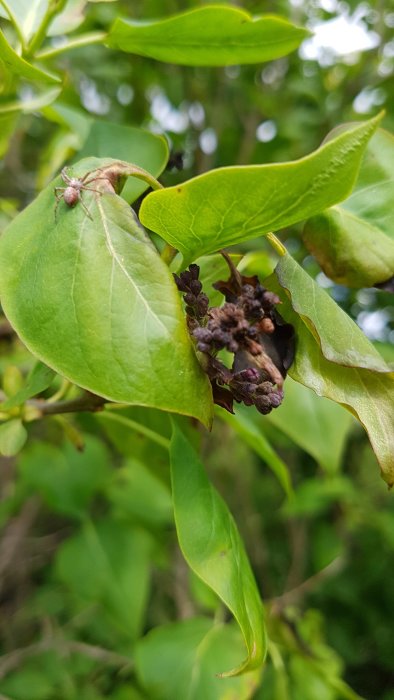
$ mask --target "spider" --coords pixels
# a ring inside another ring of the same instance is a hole
[[[94,171],[89,171],[82,178],[70,177],[68,174],[69,168],[66,167],[62,169],[61,174],[62,179],[66,186],[64,187],[55,187],[54,192],[56,200],[55,213],[55,218],[56,220],[57,209],[62,198],[69,208],[74,208],[79,201],[89,218],[92,219],[92,217],[82,198],[82,190],[86,190],[102,194],[99,190],[86,186],[100,179],[108,179],[105,177],[100,177],[94,176],[89,179],[89,175]]]

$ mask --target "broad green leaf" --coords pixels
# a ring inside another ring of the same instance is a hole
[[[386,281],[394,275],[394,215],[392,203],[394,196],[394,136],[380,128],[368,145],[355,188],[350,197],[339,206],[334,207],[309,220],[304,229],[303,238],[308,248],[315,256],[327,276],[339,283],[352,287],[372,286]]]
[[[203,174],[180,185],[151,193],[145,198],[140,211],[141,222],[157,233],[169,243],[181,251],[186,263],[195,258],[290,225],[318,213],[343,199],[350,193],[357,176],[362,155],[382,116],[378,116],[370,121],[352,126],[308,156],[294,162],[266,165],[225,167]]]
[[[28,446],[21,456],[18,466],[22,482],[28,489],[37,491],[52,511],[76,518],[84,517],[87,509],[95,493],[109,481],[110,461],[109,455],[103,444],[94,437],[85,435],[83,452],[77,451],[72,444],[66,442],[59,447],[43,442],[35,442]]]
[[[216,407],[215,411],[220,418],[230,425],[249,446],[253,450],[254,450],[275,474],[288,497],[292,496],[292,486],[289,471],[286,465],[280,457],[276,453],[263,433],[253,421],[248,410],[244,410],[240,406],[236,408],[236,413],[233,415],[223,409]]]
[[[252,697],[259,680],[259,672],[255,671],[245,676],[221,679],[217,677],[217,666],[230,666],[237,663],[237,659],[242,652],[243,646],[242,636],[233,624],[214,624],[208,618],[193,618],[183,621],[164,625],[153,630],[145,637],[137,643],[135,659],[137,675],[142,686],[149,695],[150,700],[173,700],[180,697],[189,700],[247,700]]]
[[[282,298],[281,315],[296,328],[297,348],[295,360],[289,372],[292,378],[312,389],[320,396],[325,396],[346,407],[362,424],[366,430],[382,471],[382,477],[391,487],[394,483],[394,375],[373,371],[361,366],[347,366],[338,364],[325,358],[315,334],[311,332],[310,325],[299,312],[295,312],[292,306],[293,288],[286,287],[286,292],[273,277],[266,280],[266,284]],[[295,294],[297,298],[297,288]]]
[[[280,407],[264,418],[284,433],[309,454],[329,473],[338,471],[343,455],[345,444],[353,422],[352,418],[347,411],[337,404],[322,397],[318,397],[315,393],[288,377],[284,385],[284,400]]]
[[[78,601],[87,606],[93,605],[97,606],[99,613],[111,622],[124,636],[126,640],[135,640],[140,635],[149,593],[149,572],[152,541],[149,535],[142,530],[131,527],[128,523],[107,518],[94,525],[87,520],[79,534],[66,540],[58,550],[56,558],[56,574]]]
[[[34,202],[15,218],[0,239],[1,300],[6,315],[30,351],[50,367],[80,386],[113,401],[158,408],[196,417],[208,426],[213,415],[210,385],[197,360],[186,326],[178,292],[170,272],[138,223],[126,202],[114,194],[85,191],[81,195],[90,217],[80,202],[72,210],[62,199],[56,209],[53,187],[64,185],[59,177],[44,189]],[[96,167],[117,161],[86,159],[74,167],[74,175],[82,175]],[[93,183],[99,189],[103,180]]]
[[[53,370],[42,363],[38,361],[34,366],[28,377],[24,386],[1,405],[1,410],[9,410],[9,409],[22,404],[30,398],[42,392],[50,386],[55,376],[55,374]]]
[[[16,455],[23,447],[27,439],[27,432],[21,420],[17,418],[15,418],[0,425],[0,454],[9,457]]]
[[[7,41],[0,29],[0,66],[2,65],[13,75],[26,80],[44,82],[61,82],[61,78],[55,75],[33,65],[25,60],[14,51]]]
[[[390,369],[379,353],[353,320],[342,310],[323,288],[318,285],[290,255],[287,254],[281,257],[275,271],[281,287],[288,291],[294,309],[301,317],[320,345],[323,356],[331,362],[351,367],[357,367],[369,369],[379,372],[390,372]]]
[[[111,158],[129,161],[145,169],[156,177],[161,174],[167,162],[169,153],[168,144],[164,137],[138,128],[94,120],[91,124],[86,140],[78,154],[78,158],[93,156],[100,158]],[[148,184],[137,178],[129,177],[122,191],[122,197],[129,203],[134,201],[148,188]]]
[[[42,108],[52,103],[59,95],[61,91],[61,87],[54,87],[38,93],[32,96],[22,97],[19,99],[8,99],[0,102],[0,115],[12,115],[19,112],[24,113],[29,113],[38,111]]]
[[[250,564],[235,523],[225,503],[210,483],[195,451],[178,426],[174,423],[170,451],[171,469],[175,519],[179,543],[184,557],[191,568],[223,601],[232,613],[239,625],[247,648],[247,657],[243,663],[222,676],[233,676],[261,667],[266,653],[266,639],[263,607]]]
[[[158,21],[134,21],[118,18],[112,26],[107,41],[108,46],[163,61],[184,65],[213,66],[254,63],[272,60],[285,55],[296,49],[309,34],[308,30],[296,26],[284,19],[271,15],[253,17],[244,10],[228,6],[205,6]]]

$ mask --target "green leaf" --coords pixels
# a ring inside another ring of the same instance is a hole
[[[237,658],[242,652],[243,643],[241,635],[234,625],[212,624],[211,620],[204,618],[195,618],[165,625],[155,629],[137,643],[135,660],[137,674],[141,684],[152,700],[174,700],[174,698],[185,698],[191,700],[229,700],[233,698],[239,700],[247,700],[251,698],[259,682],[259,671],[241,677],[221,679],[217,677],[216,666],[231,666],[237,662]]]
[[[27,439],[27,432],[21,420],[19,419],[12,419],[0,425],[0,454],[9,457],[16,455],[23,447]]]
[[[18,28],[19,33],[23,36],[26,43],[30,40],[36,32],[42,21],[47,10],[49,0],[1,0],[0,9],[0,16],[7,18],[13,17],[13,22]],[[75,29],[83,22],[84,18],[83,10],[87,3],[87,0],[68,0],[64,9],[60,14],[56,16],[48,28],[47,35],[50,36],[61,34],[63,35]]]
[[[297,286],[285,279],[285,271],[289,262],[282,257],[277,276],[286,286],[287,293],[272,276],[265,283],[280,296],[282,303],[280,310],[282,316],[296,328],[297,348],[295,360],[289,371],[292,378],[314,390],[320,396],[325,396],[344,406],[354,414],[365,428],[382,470],[382,477],[390,486],[394,484],[394,375],[366,369],[372,354],[362,366],[347,366],[348,356],[344,358],[345,362],[341,365],[329,360],[323,355],[322,348],[315,334],[311,332],[310,313],[313,307],[314,321],[316,316],[324,313],[325,307],[320,308],[320,294],[314,297],[314,307],[308,301],[308,307],[301,310],[296,300],[298,312],[293,310],[293,293],[299,302],[300,285],[309,285],[306,272],[296,273]],[[337,322],[337,317],[333,315],[328,326]],[[292,270],[296,264],[292,260],[289,266]],[[338,306],[338,315],[341,313]]]
[[[394,136],[379,128],[368,145],[354,191],[345,202],[314,217],[307,222],[303,234],[304,241],[310,251],[314,254],[326,275],[338,283],[357,288],[373,286],[386,281],[394,275],[394,215],[392,203],[394,196]]]
[[[1,406],[1,410],[9,410],[9,409],[23,404],[30,398],[46,390],[51,384],[55,376],[55,374],[53,370],[42,363],[38,361],[34,366],[28,377],[24,386],[19,391],[4,402]]]
[[[301,316],[303,321],[320,345],[323,356],[331,362],[351,367],[357,367],[369,369],[379,372],[390,372],[390,369],[379,353],[353,320],[342,310],[323,288],[319,286],[291,256],[287,254],[280,258],[275,273],[282,288],[286,289],[289,293],[294,310]]]
[[[284,400],[280,407],[264,418],[284,433],[299,446],[309,454],[329,473],[334,473],[340,468],[346,441],[353,422],[352,418],[347,411],[337,404],[322,397],[318,397],[315,393],[288,377],[285,382],[284,388],[285,392]]]
[[[179,543],[184,557],[191,568],[223,601],[232,613],[239,624],[249,654],[243,663],[222,676],[233,676],[261,667],[266,653],[266,639],[263,607],[252,571],[245,550],[234,521],[225,503],[210,483],[195,451],[178,426],[174,422],[170,453],[175,519]]]
[[[185,259],[185,264],[199,256],[279,229],[307,218],[344,199],[350,192],[357,176],[362,155],[382,116],[378,116],[365,123],[354,125],[306,157],[294,162],[263,165],[225,167],[203,174],[180,185],[151,193],[145,198],[140,211],[141,222],[157,233],[169,243],[181,251]]]
[[[167,162],[169,153],[168,144],[164,137],[138,128],[95,120],[91,124],[86,140],[78,154],[78,158],[93,156],[100,158],[107,157],[129,161],[143,168],[156,177],[161,174]],[[129,203],[134,201],[148,188],[148,184],[137,178],[129,177],[122,191],[122,197]]]
[[[156,527],[163,527],[173,522],[173,512],[171,495],[168,487],[141,462],[134,459],[128,461],[125,466],[116,471],[112,483],[107,491],[109,501],[113,504],[115,513],[147,524]]]
[[[61,580],[78,600],[87,606],[94,605],[98,607],[99,613],[111,622],[124,636],[126,640],[135,640],[140,635],[149,593],[149,578],[150,554],[152,547],[152,540],[146,532],[131,527],[129,523],[106,519],[94,525],[87,521],[80,533],[66,540],[57,552],[56,569],[57,578]]]
[[[198,362],[187,330],[178,292],[171,274],[124,200],[113,194],[84,191],[82,197],[91,219],[80,202],[72,210],[62,201],[58,204],[56,218],[53,185],[65,185],[59,178],[44,189],[34,202],[15,218],[0,239],[1,300],[5,312],[13,326],[31,352],[53,369],[80,386],[113,401],[153,407],[193,416],[209,426],[212,416],[212,402],[210,384]],[[80,176],[96,167],[119,162],[87,159],[75,166],[74,174]],[[99,188],[104,180],[96,180],[95,187]]]
[[[30,490],[35,490],[41,495],[52,511],[76,518],[83,517],[94,495],[108,481],[110,460],[104,445],[92,436],[86,435],[84,442],[84,451],[79,453],[71,443],[65,442],[60,448],[45,442],[33,442],[24,452],[18,464],[22,482]]]
[[[286,20],[272,15],[253,17],[244,10],[228,6],[205,6],[158,21],[134,21],[117,18],[110,31],[107,41],[108,46],[159,60],[182,65],[215,66],[255,63],[272,60],[285,55],[296,49],[309,34],[308,30],[293,25]]]
[[[0,115],[11,115],[18,112],[27,113],[35,112],[55,101],[61,91],[62,87],[54,87],[31,96],[25,97],[18,99],[8,99],[0,102]]]
[[[268,466],[273,471],[288,497],[292,495],[293,491],[289,471],[286,465],[274,450],[265,436],[252,419],[248,410],[244,410],[239,405],[234,416],[223,409],[216,407],[215,411],[217,415],[234,429],[251,449],[255,451]]]
[[[33,65],[25,60],[14,51],[7,41],[0,29],[0,65],[4,65],[5,69],[9,71],[13,75],[26,80],[44,82],[57,82],[57,83],[61,82],[61,78],[53,74],[43,70]]]

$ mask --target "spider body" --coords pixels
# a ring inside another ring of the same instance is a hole
[[[66,167],[62,169],[61,174],[62,179],[66,186],[64,187],[55,187],[54,192],[56,200],[55,213],[55,220],[60,201],[63,199],[67,206],[71,208],[75,207],[79,201],[88,217],[92,220],[92,217],[82,198],[82,191],[86,190],[102,194],[100,191],[88,185],[99,179],[106,179],[108,178],[95,176],[89,177],[93,171],[89,171],[82,178],[71,177],[68,173],[69,169]]]

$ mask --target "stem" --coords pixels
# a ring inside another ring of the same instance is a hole
[[[8,15],[10,20],[13,25],[21,45],[22,51],[24,53],[26,49],[25,37],[21,31],[15,16],[14,15],[6,0],[0,0],[0,4],[4,7]]]
[[[143,435],[152,441],[163,447],[168,450],[170,446],[170,440],[167,438],[139,423],[129,418],[115,414],[105,411],[102,415],[107,419],[111,420]]]
[[[35,408],[40,412],[41,416],[84,411],[96,411],[101,409],[108,400],[86,391],[83,395],[73,399],[62,401],[46,402],[41,400],[33,399],[26,402],[26,405]]]
[[[271,244],[272,246],[275,250],[281,257],[285,255],[286,255],[287,251],[285,247],[277,237],[272,233],[267,233],[266,237]]]
[[[34,55],[36,59],[45,59],[52,58],[62,53],[78,48],[99,43],[102,43],[107,34],[104,32],[91,32],[78,37],[61,46],[48,48],[38,52]]]
[[[169,266],[176,256],[178,252],[178,250],[169,244],[166,244],[160,256],[163,261]]]
[[[46,37],[48,28],[55,16],[62,11],[66,4],[67,0],[50,0],[47,10],[35,34],[32,38],[25,52],[25,57],[29,57],[33,55],[37,49],[41,46]]]

